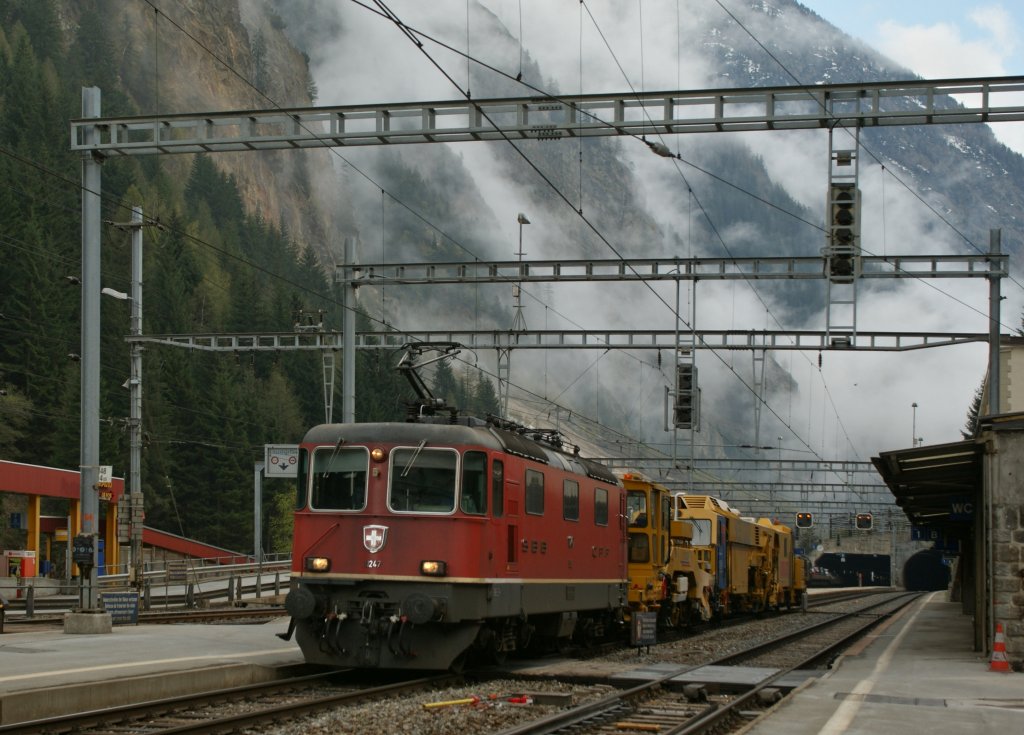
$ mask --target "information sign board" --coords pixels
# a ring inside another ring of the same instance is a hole
[[[267,444],[265,448],[265,473],[267,477],[297,477],[298,471],[299,447],[295,445]]]
[[[169,583],[185,583],[188,579],[188,566],[186,560],[169,560],[167,563],[167,579]]]
[[[111,615],[112,624],[138,624],[139,598],[138,592],[101,592],[104,609]]]
[[[644,646],[656,645],[657,641],[657,613],[653,612],[638,612],[632,614],[630,640],[631,646],[637,647]]]

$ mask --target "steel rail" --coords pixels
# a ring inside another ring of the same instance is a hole
[[[682,675],[707,666],[726,665],[747,653],[742,652],[738,654],[730,654],[709,662],[681,668],[651,680],[577,708],[502,730],[495,735],[546,735],[571,728],[576,732],[582,731],[583,723],[613,712],[620,707],[622,701],[643,695]],[[759,682],[746,692],[724,705],[710,705],[700,714],[690,718],[676,727],[658,731],[666,735],[689,735],[709,730],[757,697],[759,691],[766,688],[796,669],[805,667],[840,645],[861,635],[869,627],[877,624],[883,618],[879,616],[868,621],[856,631],[844,637],[839,643],[831,642],[829,646],[805,657],[794,666],[783,669]],[[886,600],[847,614],[837,614],[836,618],[803,629],[794,634],[786,634],[769,641],[758,648],[776,646],[805,635],[810,631],[834,625],[837,621],[861,614],[866,610],[892,602],[892,598],[887,596]],[[906,604],[920,596],[914,594]]]

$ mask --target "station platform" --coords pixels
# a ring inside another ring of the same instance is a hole
[[[925,595],[888,623],[884,624],[839,659],[831,671],[806,678],[778,707],[746,726],[745,735],[875,735],[905,731],[940,735],[985,732],[1019,732],[1024,718],[1024,674],[991,672],[987,658],[972,650],[972,619],[961,614],[959,603],[946,602],[944,591]],[[275,634],[287,630],[287,616],[259,624],[115,625],[111,634],[70,635],[56,629],[0,634],[0,725],[141,701],[270,680],[281,675],[281,669],[300,668],[304,662],[296,642],[281,641]],[[665,674],[660,667],[630,666],[621,662],[613,663],[614,674],[628,682]],[[569,662],[577,676],[594,666],[594,677],[613,678],[611,670],[596,670],[598,662]],[[555,669],[557,662],[547,662],[538,668]]]
[[[288,617],[257,624],[117,625],[111,633],[74,635],[56,629],[0,634],[0,725],[120,705],[143,700],[177,696],[207,689],[228,688],[277,678],[282,667],[303,666],[303,657],[295,641],[286,642],[274,635],[287,630]]]
[[[742,730],[745,735],[878,735],[882,733],[927,733],[931,735],[962,735],[966,733],[1020,733],[1024,719],[1024,675],[990,671],[988,658],[973,650],[972,618],[961,613],[960,603],[945,602],[945,592],[932,592],[910,605],[896,618],[880,626],[853,649],[844,654],[824,676],[810,679],[788,696],[780,705]]]

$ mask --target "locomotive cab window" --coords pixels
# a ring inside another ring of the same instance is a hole
[[[535,470],[527,469],[525,475],[525,509],[528,514],[543,515],[544,511],[544,475],[540,472]]]
[[[457,452],[449,449],[425,449],[421,446],[396,448],[391,452],[389,506],[392,511],[402,512],[449,513],[454,511],[457,474]]]
[[[648,525],[648,515],[647,496],[645,492],[641,491],[629,491],[627,498],[627,514],[630,528],[646,528]]]
[[[645,563],[650,561],[650,547],[648,535],[645,533],[630,533],[628,543],[628,559],[630,563]]]
[[[467,451],[464,456],[463,463],[460,508],[466,514],[484,515],[487,511],[486,476],[486,454],[478,451]]]
[[[697,546],[708,546],[712,544],[712,528],[710,519],[688,519],[692,527],[693,531],[692,545]]]
[[[314,451],[312,476],[312,507],[316,509],[329,510],[361,510],[365,507],[369,454],[365,447],[321,447]]]

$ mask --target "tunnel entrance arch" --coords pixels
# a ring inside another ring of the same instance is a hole
[[[891,558],[889,554],[877,554],[834,552],[829,552],[820,555],[815,562],[816,567],[827,569],[838,578],[842,586],[850,587],[863,586],[890,586]]]
[[[918,552],[909,558],[904,565],[903,570],[904,587],[909,591],[928,591],[943,590],[948,587],[951,577],[951,568],[945,562],[945,554],[937,549],[927,549]]]

